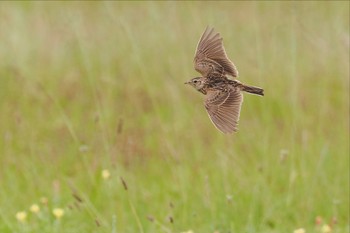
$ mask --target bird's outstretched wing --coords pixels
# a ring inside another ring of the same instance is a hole
[[[230,88],[232,89],[225,90],[209,91],[206,96],[204,104],[208,114],[212,122],[216,127],[218,129],[224,133],[230,133],[238,131],[238,124],[242,102],[243,102],[243,96],[238,88]]]
[[[238,72],[233,62],[229,60],[225,51],[223,44],[223,40],[219,33],[215,33],[214,28],[207,27],[199,40],[195,54],[194,61],[194,66],[195,70],[202,74],[205,77],[209,76],[213,72],[217,72],[223,74],[231,75],[233,77],[238,77]]]

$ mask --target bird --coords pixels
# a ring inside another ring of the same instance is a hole
[[[238,124],[243,98],[242,92],[246,92],[252,94],[264,96],[264,91],[261,87],[250,86],[242,83],[236,79],[238,76],[238,71],[235,65],[227,56],[220,33],[216,32],[214,28],[207,26],[205,30],[200,38],[195,51],[194,61],[194,69],[202,75],[201,77],[196,77],[184,83],[193,87],[198,91],[205,95],[204,105],[211,121],[218,130],[226,134],[229,134],[238,131]]]

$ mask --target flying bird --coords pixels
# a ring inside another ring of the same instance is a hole
[[[195,54],[194,61],[194,68],[203,76],[199,77],[196,77],[185,83],[191,85],[198,91],[205,95],[204,105],[208,114],[210,119],[217,129],[224,133],[230,133],[238,131],[238,124],[243,97],[242,92],[246,92],[257,95],[264,96],[264,91],[262,88],[246,85],[237,80],[238,72],[236,67],[227,55],[223,45],[223,38],[212,28],[207,27],[199,40]]]

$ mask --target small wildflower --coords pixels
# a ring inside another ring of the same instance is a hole
[[[292,233],[305,233],[306,232],[304,228],[300,228],[293,231],[295,232]]]
[[[34,205],[31,205],[30,210],[31,212],[36,214],[40,211],[40,207],[36,204],[32,204]]]
[[[47,205],[48,203],[48,198],[44,197],[42,197],[41,196],[40,201],[43,205]]]
[[[322,226],[321,232],[324,233],[328,233],[332,232],[332,230],[330,226],[326,224]]]
[[[58,219],[60,219],[64,214],[64,210],[60,208],[54,208],[52,212],[54,216]]]
[[[19,211],[21,212],[17,212],[16,215],[16,219],[21,222],[25,222],[27,217],[27,213],[24,211]]]
[[[315,219],[315,223],[316,225],[320,225],[321,224],[323,220],[321,216],[317,216]]]
[[[102,178],[105,179],[109,179],[110,175],[110,174],[109,170],[105,169],[103,170],[102,171]]]
[[[333,217],[331,220],[331,226],[332,226],[338,223],[338,221],[336,217]]]

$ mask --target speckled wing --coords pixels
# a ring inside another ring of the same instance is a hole
[[[242,102],[243,102],[243,96],[238,88],[232,88],[224,91],[219,90],[217,91],[209,91],[206,96],[205,103],[205,107],[210,118],[212,122],[216,127],[218,129],[224,133],[230,133],[238,131],[238,124]]]
[[[200,39],[198,43],[195,55],[194,62],[194,66],[195,70],[202,74],[205,77],[209,75],[210,73],[215,71],[218,72],[230,75],[233,77],[238,77],[238,72],[233,62],[229,60],[225,51],[223,44],[223,40],[219,33],[215,33],[214,28],[207,27]]]

